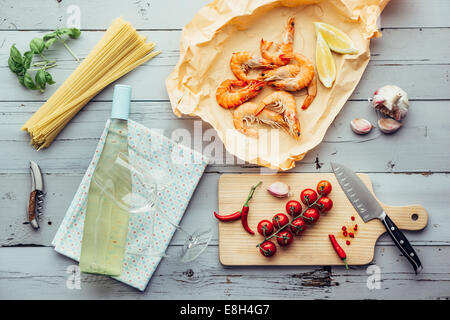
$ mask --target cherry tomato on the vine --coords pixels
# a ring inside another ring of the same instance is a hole
[[[300,202],[295,200],[291,200],[286,203],[286,211],[287,213],[295,218],[296,217],[302,212],[302,206]]]
[[[278,244],[281,246],[287,246],[291,244],[293,240],[293,236],[291,232],[287,230],[283,230],[276,235]]]
[[[332,188],[332,186],[330,182],[326,180],[321,180],[317,185],[317,193],[320,195],[326,196],[327,195],[331,192]]]
[[[271,222],[268,220],[262,220],[258,223],[257,230],[261,235],[265,237],[270,235],[272,234],[274,229],[273,226],[272,222]]]
[[[264,241],[260,246],[260,250],[261,254],[265,256],[265,257],[269,257],[273,256],[276,252],[277,250],[276,246],[273,242],[269,241]]]
[[[299,218],[292,220],[290,227],[289,227],[291,231],[294,235],[299,235],[306,230],[306,225],[304,220],[300,218]]]
[[[301,192],[300,197],[301,201],[306,205],[308,205],[314,203],[317,199],[318,197],[316,191],[315,191],[312,189],[305,189]]]
[[[304,219],[306,223],[311,224],[315,223],[319,220],[320,216],[319,210],[317,208],[313,207],[312,207],[308,209],[303,213],[303,219]]]
[[[272,220],[273,226],[276,228],[274,229],[278,229],[284,226],[289,223],[289,219],[286,215],[282,213],[279,213],[275,215]]]
[[[333,203],[331,199],[327,197],[321,197],[317,203],[318,209],[323,212],[325,212],[329,211],[333,207]]]

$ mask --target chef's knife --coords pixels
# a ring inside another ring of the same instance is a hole
[[[42,213],[44,193],[43,177],[40,169],[38,165],[34,162],[30,160],[31,182],[31,190],[29,202],[28,207],[28,220],[31,226],[35,229],[39,229],[39,225],[38,220]]]
[[[335,163],[331,163],[331,166],[339,183],[347,197],[362,219],[366,223],[374,218],[381,220],[395,244],[410,262],[414,268],[416,275],[422,270],[422,265],[417,254],[407,239],[385,212],[379,203],[368,189],[361,179],[352,171],[343,165]]]

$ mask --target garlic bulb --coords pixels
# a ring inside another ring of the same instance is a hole
[[[352,120],[350,124],[352,130],[357,134],[365,134],[369,133],[372,129],[373,127],[371,123],[367,120],[365,119],[361,119],[357,118],[353,120]]]
[[[406,115],[408,111],[409,105],[408,97],[406,92],[397,86],[393,85],[387,85],[375,91],[372,101],[372,105],[374,108],[398,121],[402,120]]]
[[[402,125],[402,123],[390,118],[383,118],[378,121],[378,126],[381,132],[382,131],[384,133],[392,133],[397,131]]]

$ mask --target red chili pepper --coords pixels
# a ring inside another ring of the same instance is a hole
[[[333,247],[338,255],[343,261],[345,264],[346,269],[348,269],[348,265],[346,259],[347,258],[346,255],[345,251],[341,248],[336,239],[334,235],[330,234],[329,233],[329,238],[333,246]]]
[[[252,197],[256,188],[260,185],[262,184],[261,180],[257,185],[253,186],[252,186],[246,201],[243,206],[242,210],[241,211],[241,222],[245,230],[251,234],[254,235],[254,231],[252,231],[248,225],[248,218],[249,208],[248,203]]]
[[[244,207],[242,209],[241,221],[243,226],[246,231],[253,235],[254,234],[254,230],[253,232],[248,225],[248,220],[247,220],[249,209],[249,207],[244,205]]]
[[[233,221],[239,219],[241,216],[241,211],[237,211],[237,212],[227,215],[220,215],[215,212],[214,213],[215,216],[218,220],[223,221]]]

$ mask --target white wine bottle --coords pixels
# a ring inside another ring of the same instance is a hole
[[[128,155],[128,143],[127,128],[131,97],[131,87],[123,85],[116,85],[114,89],[111,118],[104,146],[90,184],[88,195],[86,214],[84,225],[80,263],[81,272],[100,274],[114,276],[121,275],[128,229],[129,211],[125,208],[111,199],[120,199],[131,192],[131,173],[124,167],[117,169],[115,162],[119,154]]]

